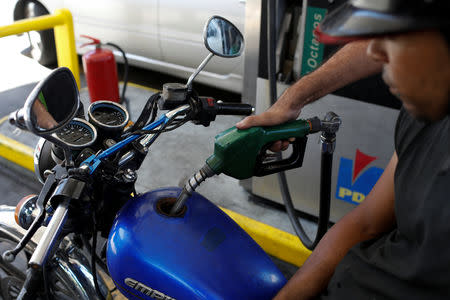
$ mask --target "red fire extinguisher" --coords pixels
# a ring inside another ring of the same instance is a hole
[[[108,100],[119,103],[120,102],[118,84],[117,68],[114,56],[112,51],[101,47],[101,43],[99,39],[84,35],[80,36],[93,40],[91,42],[83,44],[81,47],[88,45],[95,45],[95,49],[88,52],[82,56],[83,67],[85,74],[91,102],[102,100]]]

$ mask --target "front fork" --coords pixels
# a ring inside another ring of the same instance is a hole
[[[28,264],[29,268],[27,269],[25,282],[17,299],[22,300],[35,299],[36,292],[41,285],[43,275],[44,267],[47,263],[48,259],[57,247],[60,241],[60,234],[67,217],[70,198],[67,198],[60,203],[36,248]]]
[[[99,300],[94,284],[90,261],[79,247],[66,237],[62,241],[60,246],[53,255],[49,263],[52,267],[48,269],[48,278],[58,278],[68,286],[76,297],[77,300]],[[14,222],[14,215],[15,207],[2,205],[0,207],[0,232],[2,236],[8,237],[8,240],[17,241],[21,239],[27,232]],[[32,253],[42,238],[44,232],[43,228],[38,230],[26,246],[25,250]],[[105,296],[107,293],[107,287],[102,277],[98,276],[98,280],[101,291]],[[0,264],[12,266],[10,263],[3,261]],[[37,299],[35,294],[27,299]],[[14,270],[23,274],[23,270]],[[22,281],[25,277],[22,274]]]

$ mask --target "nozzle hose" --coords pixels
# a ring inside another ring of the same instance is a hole
[[[199,185],[208,178],[215,175],[214,171],[206,164],[188,180],[179,196],[178,197],[170,212],[171,215],[176,214],[184,205],[186,201],[192,194]]]

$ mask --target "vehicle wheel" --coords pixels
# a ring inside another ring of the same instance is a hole
[[[19,294],[25,279],[25,272],[27,267],[27,263],[31,256],[33,251],[29,246],[24,251],[20,252],[12,263],[7,263],[0,259],[0,299],[7,300],[11,300],[16,299]],[[79,299],[79,296],[72,291],[69,284],[65,284],[70,280],[64,280],[61,270],[52,270],[48,276],[50,282],[49,286],[51,295],[54,295],[49,299]],[[6,235],[7,234],[0,233],[0,252],[1,254],[6,250],[14,248],[17,243],[15,239]],[[37,297],[36,299],[41,299]]]
[[[27,33],[30,42],[29,55],[41,64],[45,66],[50,66],[56,64],[56,51],[55,44],[53,28],[48,30],[36,31],[31,31]],[[24,8],[24,14],[25,18],[31,18],[49,14],[49,12],[40,3],[31,1],[27,2]]]

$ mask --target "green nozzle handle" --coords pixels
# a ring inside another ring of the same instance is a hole
[[[308,120],[298,120],[279,125],[267,127],[254,127],[243,130],[240,130],[234,127],[224,131],[215,137],[215,142],[214,153],[206,161],[210,168],[217,174],[223,173],[237,179],[245,179],[254,176],[257,171],[257,160],[260,156],[261,151],[266,149],[268,144],[278,140],[285,140],[291,138],[303,138],[311,132],[316,132],[317,120],[315,118]],[[284,170],[297,166],[299,165],[283,165]],[[272,173],[280,171],[276,168],[272,168]]]

